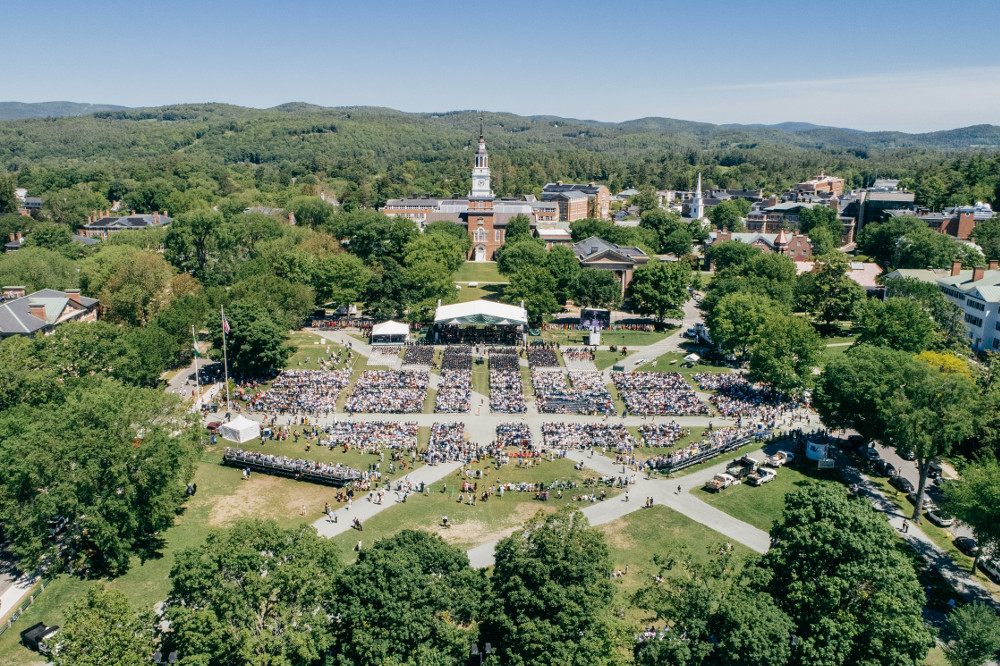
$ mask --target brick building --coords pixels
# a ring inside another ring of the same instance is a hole
[[[609,219],[611,195],[607,187],[592,182],[587,184],[572,184],[559,181],[555,183],[549,183],[544,186],[541,197],[543,201],[558,201],[560,208],[560,221],[569,222],[590,217]]]
[[[58,291],[50,289],[44,289],[29,295],[23,286],[6,286],[0,297],[0,339],[16,335],[23,335],[33,337],[40,332],[45,335],[52,333],[57,326],[69,321],[96,321],[98,316],[99,300],[81,296],[79,290]]]

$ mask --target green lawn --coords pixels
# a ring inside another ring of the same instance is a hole
[[[634,354],[630,354],[629,356],[623,357],[620,352],[614,352],[607,350],[597,350],[594,355],[595,355],[594,363],[598,370],[603,370],[614,365],[622,362]]]
[[[843,346],[825,346],[820,352],[820,363],[824,365],[841,356],[851,347],[845,345]]]
[[[716,558],[727,542],[725,536],[664,506],[655,506],[630,513],[617,521],[597,526],[606,536],[614,569],[624,571],[628,566],[628,574],[613,580],[618,590],[615,610],[624,609],[626,622],[635,627],[647,625],[653,618],[634,606],[630,598],[636,591],[650,583],[660,571],[653,558],[657,555],[664,560],[689,560],[695,564],[706,564]],[[750,554],[749,548],[734,542],[734,553]],[[664,574],[668,585],[672,575],[681,575],[681,566]]]
[[[531,468],[520,468],[509,464],[498,471],[485,463],[474,464],[472,469],[489,469],[485,477],[477,480],[479,492],[495,483],[541,482],[548,484],[554,481],[577,482],[577,488],[563,490],[563,498],[558,501],[555,490],[551,491],[549,502],[535,500],[533,492],[506,492],[502,500],[496,495],[484,503],[478,501],[474,506],[458,502],[459,487],[464,478],[457,472],[430,486],[428,496],[411,496],[405,505],[398,505],[382,512],[365,522],[363,533],[352,531],[333,538],[342,545],[346,557],[353,559],[352,550],[359,538],[368,543],[394,534],[404,529],[422,529],[437,533],[450,543],[466,549],[506,536],[541,509],[551,511],[566,503],[583,506],[571,501],[571,496],[590,491],[581,484],[592,472],[574,469],[574,463],[566,458],[551,462],[543,460]],[[450,528],[441,528],[441,519],[446,514],[449,518]],[[609,498],[621,491],[607,488]],[[443,484],[447,484],[447,492],[442,492]],[[387,497],[385,501],[394,501],[394,497]]]
[[[504,284],[486,284],[476,287],[470,287],[467,285],[458,285],[462,288],[457,290],[457,298],[456,302],[468,302],[483,299],[481,300],[499,301],[503,291]]]
[[[326,350],[328,346],[331,353],[342,350],[342,346],[320,336],[303,331],[297,331],[291,335],[287,342],[296,350],[289,358],[285,365],[286,368],[303,369],[322,369],[319,362],[321,358],[326,356]],[[343,363],[334,367],[343,367]]]
[[[453,276],[453,280],[457,282],[500,282],[504,283],[509,282],[507,278],[499,273],[495,262],[465,262]]]
[[[692,376],[696,374],[709,372],[718,374],[731,372],[726,366],[715,365],[703,360],[696,363],[690,368],[683,367],[683,359],[691,352],[668,352],[641,366],[635,370],[640,371],[671,372],[680,373],[694,389],[699,390],[697,383]]]
[[[770,531],[775,521],[780,519],[785,506],[785,498],[788,493],[808,485],[836,483],[839,476],[835,470],[818,470],[813,467],[811,461],[804,461],[797,466],[785,467],[778,470],[774,480],[760,487],[743,484],[714,493],[699,488],[691,491],[701,500],[739,519],[763,530]],[[737,455],[730,455],[719,459],[728,461],[735,459]],[[762,459],[762,455],[755,458]]]
[[[655,331],[648,332],[623,330],[619,331],[601,331],[601,345],[613,345],[631,347],[645,346],[655,343],[673,333],[676,329],[671,330]],[[586,345],[589,340],[589,332],[572,329],[547,329],[542,332],[542,339],[548,342],[557,342],[564,346],[579,346]]]

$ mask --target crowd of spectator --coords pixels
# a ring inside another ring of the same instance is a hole
[[[548,422],[542,425],[543,439],[546,447],[558,449],[583,448],[609,448],[615,450],[634,447],[636,443],[634,438],[623,424],[567,423]]]
[[[409,365],[432,366],[435,352],[434,347],[429,345],[422,345],[410,344],[405,349],[403,361],[404,365]]]
[[[705,438],[699,442],[694,443],[670,453],[648,459],[643,464],[649,469],[656,469],[673,468],[692,458],[709,458],[724,452],[739,442],[754,436],[758,431],[757,426],[729,426],[708,431]]]
[[[690,429],[682,427],[673,420],[669,423],[654,424],[650,423],[641,425],[639,429],[645,446],[656,448],[663,448],[672,447],[680,439],[690,435]]]
[[[380,355],[392,357],[397,356],[403,349],[401,345],[397,346],[380,345],[372,347],[372,355]]]
[[[499,447],[517,447],[520,449],[530,449],[532,446],[532,436],[529,428],[526,423],[508,422],[497,424],[496,431],[496,441]]]
[[[325,415],[334,411],[337,398],[341,390],[348,386],[351,373],[349,369],[328,371],[324,370],[284,370],[273,380],[270,387],[252,395],[245,393],[240,394],[247,400],[249,412],[302,413],[316,415]]]
[[[385,449],[394,450],[412,451],[416,450],[418,439],[418,424],[413,421],[338,421],[324,427],[324,433],[320,443],[331,448],[339,446],[345,450],[354,449],[364,453],[379,454]]]
[[[565,373],[558,370],[534,370],[532,374],[532,382],[539,411],[547,413],[612,414],[616,411],[610,393],[604,385],[602,376],[598,372],[588,371],[571,371],[568,376],[569,382]]]
[[[595,358],[594,350],[587,348],[563,348],[561,351],[565,360],[582,361],[593,361]]]
[[[443,413],[468,412],[471,407],[471,399],[472,381],[471,370],[466,369],[458,370],[442,370],[435,402],[435,411]]]
[[[695,392],[679,373],[639,372],[626,372],[614,371],[612,378],[626,406],[626,413],[645,415],[696,415],[708,413],[708,408],[697,396]]]
[[[235,466],[246,465],[263,471],[278,472],[289,475],[308,474],[327,477],[332,481],[347,481],[360,479],[364,475],[359,471],[348,467],[342,463],[327,463],[293,458],[255,451],[247,451],[226,447],[223,460],[228,464]]]
[[[771,426],[787,412],[792,411],[798,407],[799,403],[768,386],[761,384],[751,384],[742,374],[726,373],[720,374],[700,373],[694,376],[703,390],[713,390],[717,392],[710,400],[719,412],[725,416],[745,418]]]
[[[436,326],[433,332],[435,344],[465,344],[504,345],[515,346],[522,340],[522,334],[519,327],[514,325],[505,326],[470,327],[460,326]]]
[[[472,364],[472,348],[466,345],[457,345],[446,348],[443,354],[442,365],[442,370],[471,370]]]
[[[527,351],[527,359],[531,369],[550,368],[558,368],[560,365],[558,355],[555,347],[548,343],[536,343],[531,345]]]
[[[367,370],[362,373],[345,405],[345,409],[350,413],[411,413],[421,411],[426,397],[426,392],[429,380],[429,372],[425,370]]]
[[[501,413],[522,413],[526,411],[526,405],[524,399],[519,357],[512,348],[494,347],[489,349],[490,405],[491,411]]]

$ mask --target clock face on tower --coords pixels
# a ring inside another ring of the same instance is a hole
[[[485,188],[486,184],[486,180],[484,179],[478,179],[476,182],[476,188],[481,189]]]

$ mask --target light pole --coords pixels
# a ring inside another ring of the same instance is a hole
[[[490,642],[486,642],[481,653],[477,643],[472,643],[470,649],[470,656],[479,656],[479,666],[483,665],[484,654],[487,657],[492,654],[492,647]]]

